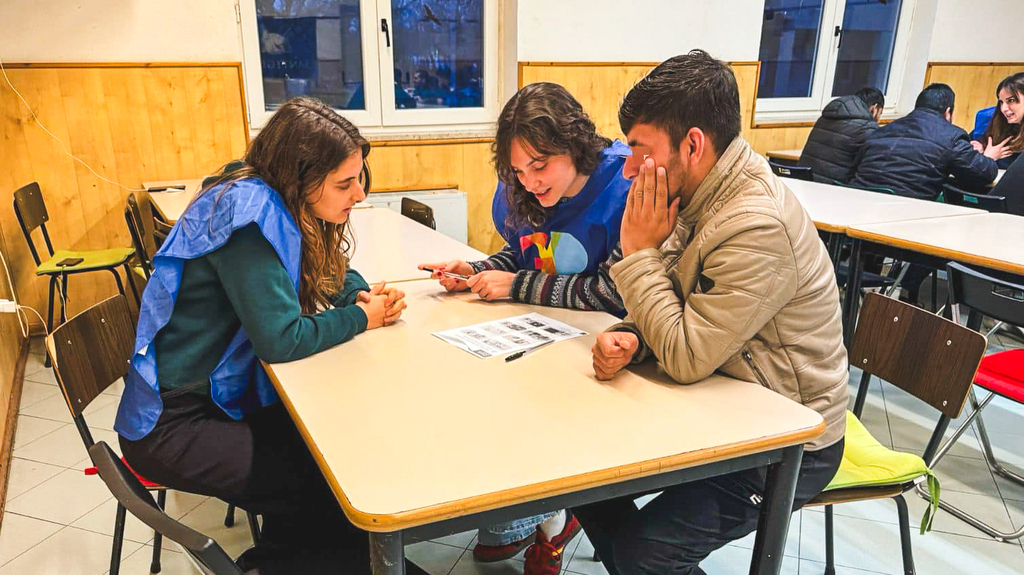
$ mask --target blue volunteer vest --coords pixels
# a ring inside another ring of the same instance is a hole
[[[619,240],[621,222],[631,181],[622,178],[622,169],[626,159],[631,155],[630,149],[623,143],[617,141],[600,152],[599,164],[581,191],[575,196],[548,209],[546,221],[539,227],[511,228],[507,222],[509,210],[506,185],[499,182],[492,204],[492,217],[495,226],[504,239],[516,252],[520,269],[541,271],[552,274],[595,273],[602,262],[608,258]]]
[[[128,440],[139,440],[153,430],[162,410],[155,353],[152,344],[157,333],[170,319],[180,287],[184,262],[208,254],[224,245],[235,230],[255,223],[274,248],[298,292],[301,251],[301,233],[279,194],[261,180],[249,179],[215,186],[199,197],[186,209],[153,259],[154,271],[143,294],[133,355],[115,422],[115,430]],[[239,419],[247,412],[278,401],[277,395],[253,351],[253,346],[241,327],[231,341],[210,377],[212,400],[232,418]]]

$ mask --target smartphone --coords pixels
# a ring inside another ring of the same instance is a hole
[[[62,260],[56,263],[56,265],[61,267],[78,265],[84,261],[84,259],[80,257],[70,257]]]

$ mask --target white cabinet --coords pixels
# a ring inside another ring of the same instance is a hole
[[[365,201],[377,208],[386,208],[401,213],[401,199],[406,196],[431,207],[438,231],[464,244],[468,243],[468,223],[466,194],[456,189],[450,189],[402,191],[404,192],[371,192]]]

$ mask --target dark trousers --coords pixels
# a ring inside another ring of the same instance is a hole
[[[698,564],[713,551],[756,530],[765,484],[767,468],[761,467],[679,485],[665,490],[641,509],[637,509],[632,496],[609,500],[572,509],[591,541],[610,575],[658,574],[703,575]],[[804,452],[796,489],[794,510],[798,509],[820,493],[833,478],[841,463],[844,441],[821,450]]]
[[[122,452],[132,468],[148,479],[174,489],[215,497],[261,516],[263,523],[260,543],[254,560],[263,575],[277,573],[370,573],[368,535],[349,523],[285,409],[279,404],[260,409],[238,422],[230,418],[206,396],[190,393],[176,395],[171,392],[163,395],[164,409],[153,431],[138,441],[120,440]],[[424,573],[412,567],[410,573]]]

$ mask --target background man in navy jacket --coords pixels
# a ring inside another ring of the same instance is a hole
[[[1002,151],[1003,143],[991,145],[982,155],[974,149],[965,130],[951,124],[955,96],[953,90],[946,84],[931,84],[921,92],[911,113],[875,131],[862,146],[852,182],[855,186],[881,187],[891,189],[898,195],[935,200],[951,175],[966,187],[983,186],[993,181],[998,173],[996,162]]]

